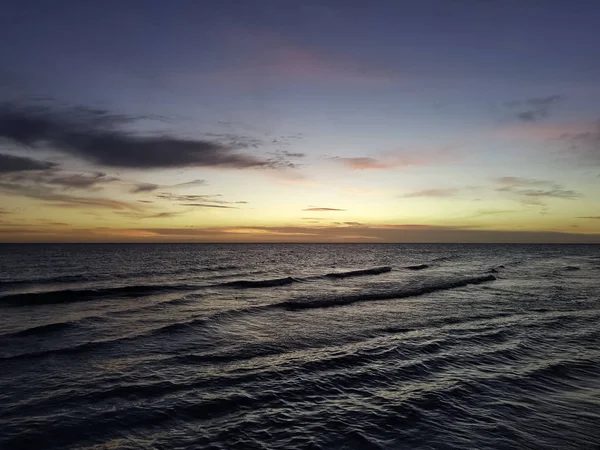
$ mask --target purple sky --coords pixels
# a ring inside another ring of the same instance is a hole
[[[0,99],[6,106],[0,121],[0,152],[7,156],[0,172],[0,188],[6,199],[0,203],[0,239],[12,240],[18,225],[42,240],[63,239],[67,231],[79,230],[86,240],[98,226],[125,231],[107,236],[131,236],[133,229],[152,240],[152,230],[202,227],[228,233],[296,237],[273,227],[304,227],[318,237],[402,240],[402,236],[365,231],[368,227],[421,225],[431,228],[432,240],[442,224],[456,230],[576,234],[595,241],[600,230],[600,204],[595,194],[600,186],[600,34],[597,30],[600,5],[597,1],[534,0],[296,1],[287,0],[215,1],[101,1],[5,1],[0,24]],[[66,229],[44,237],[36,231],[48,216],[65,216]],[[304,217],[311,204],[338,210],[338,216],[315,217],[310,227]],[[64,176],[92,177],[100,171],[111,181],[60,184]],[[109,133],[90,111],[120,116]],[[152,209],[147,212],[109,203],[114,199]],[[50,161],[44,172],[33,163],[8,157]],[[99,198],[109,202],[99,207],[80,198]],[[144,183],[158,186],[137,191],[128,187]],[[49,113],[33,126],[31,114]],[[192,187],[172,187],[199,179],[205,180]],[[183,201],[178,188],[197,201]],[[101,207],[104,219],[93,218]],[[16,124],[24,127],[17,137]]]

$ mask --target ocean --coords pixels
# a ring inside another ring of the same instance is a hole
[[[17,245],[0,245],[0,449],[13,449],[589,449],[600,448],[600,245],[276,244],[119,244]]]

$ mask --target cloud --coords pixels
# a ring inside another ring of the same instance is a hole
[[[600,216],[583,216],[581,217],[575,217],[578,219],[585,219],[596,220],[600,220]]]
[[[208,208],[240,209],[236,206],[228,206],[226,205],[239,204],[247,204],[247,201],[229,201],[223,200],[221,194],[186,195],[182,195],[169,193],[159,193],[156,198],[177,202],[182,206],[188,206]]]
[[[493,215],[504,214],[515,213],[520,211],[516,210],[509,210],[489,209],[478,209],[473,216],[473,217],[477,217]]]
[[[130,192],[134,193],[138,193],[151,192],[156,190],[160,188],[161,186],[156,184],[150,183],[136,183]]]
[[[363,64],[358,61],[323,52],[288,40],[276,33],[238,28],[229,32],[226,37],[227,41],[232,46],[231,51],[240,54],[236,59],[239,63],[237,67],[221,71],[216,74],[220,80],[234,79],[247,83],[257,78],[263,83],[265,78],[277,80],[288,79],[334,83],[369,84],[387,84],[397,80],[398,75],[382,68],[375,68],[370,64]]]
[[[335,157],[334,159],[340,163],[348,167],[353,170],[386,170],[396,167],[389,163],[385,163],[378,160],[374,158],[368,157]]]
[[[58,166],[58,164],[46,161],[42,161],[26,157],[15,156],[6,154],[0,154],[0,173],[4,173],[26,171],[46,170],[54,168]]]
[[[478,230],[460,227],[451,227],[422,224],[395,224],[383,226],[372,225],[354,226],[321,226],[225,227],[145,228],[110,228],[100,227],[89,229],[73,229],[67,234],[60,232],[49,235],[52,231],[45,228],[26,228],[22,238],[18,236],[18,231],[8,231],[5,236],[0,228],[0,239],[8,241],[14,240],[30,241],[38,239],[42,241],[95,241],[106,242],[125,241],[158,242],[380,242],[445,243],[449,242],[476,243],[600,243],[600,234],[582,234],[548,231]]]
[[[460,190],[457,188],[433,188],[431,189],[427,189],[416,191],[404,195],[402,196],[406,198],[421,197],[431,197],[435,198],[446,197],[451,197],[456,195]]]
[[[140,193],[151,192],[155,191],[159,189],[168,188],[174,189],[191,187],[204,186],[208,183],[204,180],[198,179],[187,182],[171,185],[160,185],[152,183],[144,183],[146,182],[135,183],[130,191],[130,192],[135,193]]]
[[[198,227],[191,226],[176,228],[160,227],[118,228],[98,227],[85,229],[72,228],[67,231],[40,225],[36,226],[24,224],[18,227],[0,227],[0,241],[11,242],[197,242],[379,242],[402,243],[447,243],[451,242],[466,243],[600,243],[600,234],[578,234],[560,231],[527,231],[474,229],[468,226],[441,226],[418,224],[354,225],[324,226],[320,225],[304,226],[244,226]]]
[[[218,204],[214,204],[194,203],[181,203],[180,205],[184,206],[188,206],[206,208],[214,208],[233,209],[240,209],[237,207],[229,206]]]
[[[555,198],[573,200],[583,196],[577,191],[566,189],[561,185],[552,181],[532,179],[516,177],[501,177],[495,179],[495,182],[502,186],[495,189],[498,192],[506,192],[519,196],[522,203],[530,205],[543,205],[541,199],[548,198]]]
[[[558,139],[566,144],[566,148],[565,150],[570,156],[575,157],[582,162],[588,164],[600,164],[600,121],[595,126],[584,131],[563,133]]]
[[[333,222],[334,225],[339,225],[356,226],[360,226],[364,225],[364,224],[360,222],[351,221],[348,221],[344,222]]]
[[[49,148],[104,166],[141,169],[187,167],[217,167],[242,168],[270,167],[269,161],[253,156],[235,152],[236,148],[213,140],[185,139],[169,135],[153,136],[138,134],[124,128],[140,118],[131,117],[115,114],[108,111],[81,107],[62,107],[5,103],[0,106],[0,137],[10,142],[30,149]]]
[[[294,168],[299,167],[297,163],[292,161],[296,159],[302,158],[306,155],[303,153],[295,153],[282,150],[278,150],[269,153],[272,155],[268,160],[270,166],[277,168]]]
[[[222,197],[222,194],[206,194],[196,195],[176,194],[165,192],[163,192],[156,195],[157,198],[175,201],[193,201],[200,200],[207,201],[205,200],[217,202],[219,200],[213,200],[218,197]]]
[[[117,211],[116,214],[130,218],[138,220],[147,219],[160,219],[176,217],[186,213],[185,211],[176,212],[170,211],[172,212],[147,213],[131,211]]]
[[[57,185],[67,189],[73,188],[74,189],[89,189],[95,187],[100,184],[113,183],[111,182],[119,181],[119,178],[107,176],[105,173],[100,172],[96,172],[90,175],[80,173],[76,174],[59,175],[41,180],[45,183],[53,185]]]
[[[320,211],[324,212],[329,211],[347,211],[344,209],[333,208],[323,207],[311,207],[301,210],[304,211]]]
[[[286,157],[291,158],[303,158],[307,155],[305,153],[284,151],[280,151],[281,154]]]
[[[126,209],[139,210],[139,207],[134,204],[122,201],[105,198],[76,196],[56,192],[43,187],[32,185],[25,185],[0,181],[0,191],[9,194],[16,195],[49,202],[54,206],[61,207],[70,207],[97,208],[119,210]]]
[[[402,168],[430,166],[446,162],[456,157],[456,152],[447,149],[435,150],[424,149],[426,150],[414,150],[410,153],[405,151],[385,154],[377,158],[371,157],[342,157],[336,156],[329,159],[353,170],[390,170]]]
[[[71,173],[63,171],[58,171],[51,168],[43,171],[31,171],[3,174],[0,173],[0,180],[12,184],[18,184],[30,186],[38,184],[40,189],[50,189],[57,187],[63,189],[96,190],[99,185],[111,183],[121,180],[119,178],[108,176],[104,172],[82,173]]]
[[[173,188],[194,187],[200,186],[204,186],[207,184],[206,180],[201,179],[197,179],[191,181],[177,184],[170,186]]]
[[[522,121],[527,122],[534,122],[544,118],[548,118],[550,115],[551,109],[557,105],[563,98],[559,95],[552,95],[545,97],[537,97],[528,99],[524,101],[515,101],[506,103],[506,106],[516,111],[516,117]]]

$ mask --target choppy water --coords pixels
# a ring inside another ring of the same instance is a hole
[[[296,245],[0,245],[0,448],[259,448],[263,449],[406,448],[536,448],[587,449],[600,447],[600,246],[443,245]]]

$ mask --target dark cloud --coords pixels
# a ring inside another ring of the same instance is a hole
[[[55,163],[46,161],[42,161],[26,157],[23,157],[6,154],[0,154],[0,173],[4,173],[26,171],[48,170],[59,166]]]
[[[550,116],[551,109],[557,105],[563,98],[559,95],[550,95],[552,96],[531,98],[523,101],[515,101],[506,103],[506,106],[514,110],[517,118],[526,122],[533,122]]]
[[[39,185],[40,189],[44,188],[51,189],[55,187],[66,189],[95,190],[99,185],[111,183],[121,180],[119,178],[108,176],[104,172],[82,173],[71,173],[49,169],[44,171],[30,171],[4,174],[0,174],[0,181],[16,184],[29,185]]]
[[[302,210],[305,211],[324,211],[322,212],[331,211],[347,211],[344,209],[333,208],[323,207],[310,207]]]
[[[135,193],[153,192],[159,189],[168,188],[181,188],[190,187],[203,186],[207,184],[205,180],[199,179],[173,185],[160,185],[152,183],[139,182],[134,184],[130,192]]]
[[[0,106],[0,138],[30,149],[49,148],[81,158],[96,164],[113,167],[132,168],[219,167],[239,168],[268,167],[274,166],[267,160],[236,152],[236,149],[248,147],[245,143],[225,139],[225,144],[216,140],[186,139],[168,135],[150,136],[135,133],[125,128],[140,118],[119,115],[103,110],[80,107],[63,107],[39,105],[23,105],[12,103],[5,103]]]
[[[43,181],[48,184],[60,186],[64,188],[87,189],[94,187],[100,184],[113,183],[111,182],[119,181],[119,178],[107,176],[105,173],[100,172],[96,172],[90,175],[86,174],[78,174],[58,175],[53,177],[49,177]]]
[[[161,186],[156,184],[148,183],[136,183],[130,192],[134,193],[138,193],[151,192],[156,190],[160,188]]]
[[[205,186],[207,184],[206,180],[201,179],[197,179],[192,181],[176,184],[171,186],[172,188],[189,187]]]
[[[223,196],[220,194],[212,194],[190,195],[184,195],[169,193],[160,193],[155,197],[162,199],[169,200],[177,202],[186,201],[195,201],[212,202],[217,203],[221,202],[228,203],[218,199]]]
[[[540,180],[516,177],[503,177],[495,179],[496,183],[502,186],[495,189],[498,192],[507,192],[519,197],[521,202],[528,205],[534,205],[543,206],[542,200],[548,198],[556,198],[572,200],[583,196],[577,191],[566,189],[561,185],[552,181],[546,180]]]

